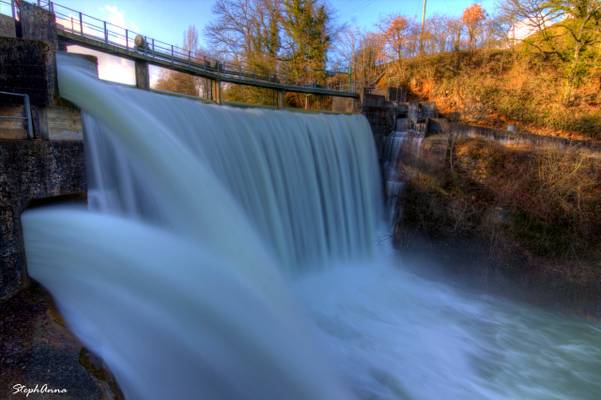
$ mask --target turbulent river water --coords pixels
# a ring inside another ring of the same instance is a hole
[[[81,60],[63,55],[59,57],[60,95],[83,109],[89,190],[87,207],[35,209],[23,215],[29,273],[51,292],[71,328],[86,345],[106,361],[128,399],[461,399],[601,399],[601,326],[490,296],[474,294],[412,274],[387,241],[375,148],[369,127],[363,116],[321,115],[207,105],[193,100],[147,92],[98,81]]]

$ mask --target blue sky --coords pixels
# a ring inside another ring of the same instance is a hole
[[[145,35],[157,38],[169,43],[178,44],[182,43],[183,31],[191,24],[196,25],[202,34],[202,29],[212,18],[211,8],[215,0],[58,0],[57,3],[105,20],[123,25]],[[421,0],[329,0],[329,3],[336,12],[337,22],[357,25],[364,29],[371,29],[381,17],[394,13],[398,13],[411,17],[421,17]],[[428,0],[428,15],[443,14],[459,16],[464,8],[475,2],[482,4],[489,13],[494,12],[496,0]],[[205,41],[201,33],[201,42]]]
[[[215,0],[56,0],[61,5],[54,7],[58,15],[68,26],[69,20],[74,21],[78,19],[76,10],[86,14],[169,44],[181,45],[184,32],[189,25],[196,25],[199,31],[201,44],[204,46],[203,28],[213,19],[212,8]],[[391,14],[400,14],[409,17],[421,17],[422,0],[326,0],[335,12],[336,23],[358,26],[363,30],[374,29],[376,24],[381,18]],[[127,84],[135,84],[134,64],[129,60],[72,45],[69,51],[94,55],[98,58],[100,78]],[[466,7],[475,2],[480,3],[489,14],[493,14],[497,0],[428,0],[427,16],[441,14],[459,16]],[[151,86],[159,79],[161,73],[160,68],[152,66],[150,70]],[[9,8],[0,2],[0,13],[10,13]],[[60,7],[67,7],[75,11],[70,11]]]

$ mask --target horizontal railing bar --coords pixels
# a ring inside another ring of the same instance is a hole
[[[11,116],[4,116],[0,115],[0,119],[4,119],[25,120],[29,119],[27,117]]]

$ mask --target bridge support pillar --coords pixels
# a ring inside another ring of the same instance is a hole
[[[217,80],[211,80],[211,100],[212,100],[218,104],[222,104],[222,94],[221,81]]]
[[[39,40],[48,44],[47,54],[45,59],[46,81],[48,93],[48,103],[54,103],[58,97],[58,93],[56,59],[55,55],[58,47],[58,39],[55,21],[55,15],[51,12],[39,6],[26,2],[21,2],[20,7],[20,38],[24,39]]]
[[[140,89],[149,90],[150,88],[149,72],[148,63],[140,60],[135,60],[135,75],[136,87]]]
[[[21,37],[25,39],[41,40],[49,43],[52,49],[56,50],[58,46],[58,38],[57,34],[54,14],[49,11],[30,3],[25,2],[21,2],[20,11]]]
[[[281,109],[285,108],[285,92],[282,90],[278,90],[276,91],[277,97],[277,106],[280,110]]]

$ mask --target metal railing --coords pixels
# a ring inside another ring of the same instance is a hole
[[[30,140],[34,138],[32,118],[30,102],[29,96],[27,94],[8,92],[0,91],[0,96],[9,96],[22,97],[24,104],[24,116],[21,117],[17,116],[0,116],[0,120],[18,120],[25,121],[26,123],[27,136]]]
[[[93,41],[145,56],[158,61],[180,67],[188,67],[193,70],[205,71],[213,74],[217,74],[226,80],[230,77],[241,80],[251,80],[288,85],[295,85],[307,88],[320,88],[348,93],[355,93],[354,84],[346,71],[308,71],[308,73],[321,72],[327,77],[327,83],[321,86],[316,83],[298,82],[290,81],[285,74],[279,71],[272,75],[259,74],[250,66],[242,62],[233,62],[209,56],[201,52],[193,51],[146,36],[127,28],[122,27],[59,4],[52,1],[37,0],[36,4],[46,9],[54,14],[57,28],[74,36]],[[278,70],[285,70],[285,65],[280,65]]]

